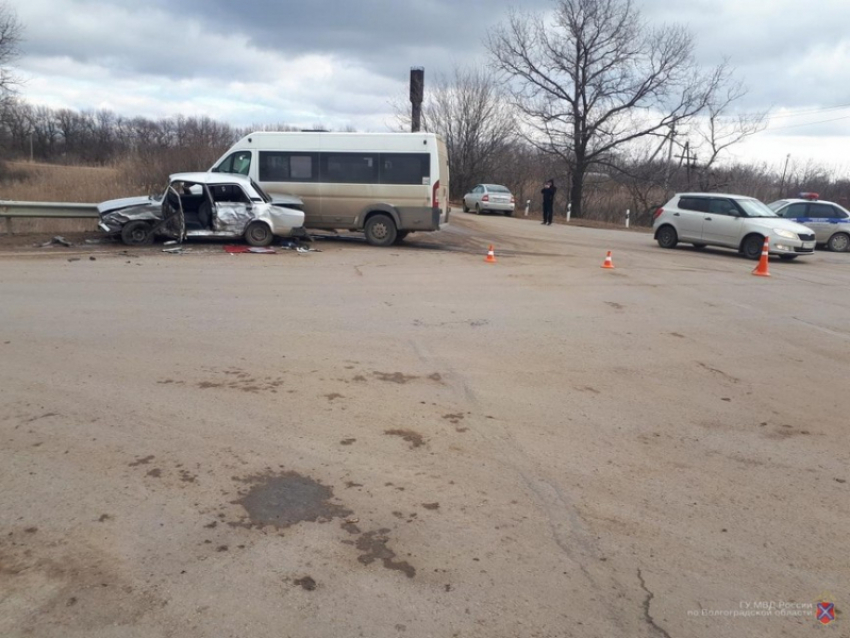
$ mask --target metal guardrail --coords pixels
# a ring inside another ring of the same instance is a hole
[[[60,218],[73,219],[98,218],[97,204],[53,202],[38,202],[6,201],[0,200],[0,218]]]

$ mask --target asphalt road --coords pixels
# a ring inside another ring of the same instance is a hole
[[[345,239],[316,241],[321,253],[230,256],[209,243],[183,255],[97,246],[0,251],[0,636],[6,638],[295,637],[793,637],[823,635],[814,604],[825,599],[838,607],[831,636],[848,636],[850,521],[847,366],[850,349],[850,254],[823,253],[791,263],[771,261],[771,279],[750,276],[754,263],[726,251],[662,250],[646,234],[561,226],[544,227],[528,220],[455,214],[450,228],[386,250]],[[613,250],[614,271],[600,268],[607,250]],[[494,245],[497,264],[483,262],[489,243]]]

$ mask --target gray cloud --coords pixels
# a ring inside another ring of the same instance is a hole
[[[122,0],[30,0],[16,9],[26,29],[22,67],[36,77],[37,96],[51,104],[64,102],[75,108],[95,108],[104,102],[146,113],[190,109],[238,123],[266,114],[274,121],[308,125],[320,120],[339,126],[373,127],[392,118],[388,102],[404,94],[410,66],[426,67],[426,88],[438,73],[449,73],[453,65],[480,65],[488,62],[482,41],[491,27],[506,20],[513,0],[420,0],[414,3],[391,0],[280,2],[265,0],[150,0],[143,5],[131,5]],[[739,108],[750,111],[768,108],[802,109],[850,102],[846,89],[850,82],[850,1],[818,0],[802,7],[798,0],[690,0],[686,3],[671,3],[667,0],[643,0],[639,5],[648,24],[681,23],[694,32],[697,60],[710,67],[727,58],[750,90]],[[842,116],[850,110],[771,120],[777,135],[828,135],[843,131],[842,120],[813,127],[778,128]],[[522,11],[545,11],[553,6],[549,0],[525,0]]]
[[[292,58],[309,54],[329,54],[362,67],[375,74],[404,81],[410,66],[424,65],[427,73],[448,72],[454,64],[483,64],[487,60],[482,41],[489,29],[506,19],[512,0],[421,0],[415,3],[392,0],[281,2],[267,0],[152,0],[143,5],[129,5],[122,0],[34,0],[33,23],[28,25],[27,53],[36,56],[67,56],[79,62],[101,65],[120,73],[173,77],[230,77],[247,71],[243,46]],[[801,7],[797,0],[750,0],[746,2],[707,0],[672,3],[667,0],[646,0],[638,4],[649,24],[682,23],[694,33],[697,58],[708,67],[727,58],[750,87],[749,105],[830,103],[843,92],[850,75],[850,36],[845,28],[850,21],[850,3],[843,0],[818,0],[815,6]],[[533,0],[522,3],[523,11],[544,11],[554,6],[548,0]],[[844,63],[832,67],[827,62],[838,54]],[[272,73],[273,69],[260,67],[253,70],[262,76]],[[64,16],[59,26],[56,16]]]
[[[644,0],[643,13],[652,23],[679,22],[687,25],[694,34],[697,59],[706,66],[714,65],[726,58],[750,91],[741,105],[755,109],[774,107],[827,106],[850,102],[846,88],[850,82],[850,32],[846,29],[850,21],[850,3],[845,0],[817,0],[803,4],[797,0],[749,0],[742,2],[707,0],[691,0],[687,3],[671,3],[666,0]]]
[[[226,0],[183,0],[182,5],[187,12],[206,16],[204,21],[214,29],[238,29],[251,34],[251,42],[260,48],[273,49],[291,54],[306,51],[323,52],[332,51],[342,56],[355,56],[369,68],[386,75],[394,73],[398,67],[406,68],[412,65],[435,66],[443,70],[454,59],[464,59],[481,53],[481,41],[488,28],[502,18],[511,4],[510,0],[491,0],[486,3],[467,0],[421,0],[417,2],[405,2],[397,0],[359,0],[355,2],[341,2],[337,0],[317,0],[281,3],[265,0],[247,0],[237,3]],[[547,6],[545,0],[531,0],[526,6]]]

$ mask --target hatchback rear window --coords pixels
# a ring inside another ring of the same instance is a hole
[[[691,210],[701,212],[709,212],[709,204],[710,200],[706,198],[690,197],[680,197],[678,204],[678,208],[685,210]]]

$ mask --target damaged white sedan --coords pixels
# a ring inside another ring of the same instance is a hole
[[[243,238],[251,246],[268,246],[276,237],[303,236],[304,212],[298,209],[299,201],[285,202],[274,200],[254,181],[243,175],[199,172],[172,174],[163,196],[136,197],[112,200],[97,205],[100,218],[98,226],[106,233],[119,236],[126,245],[147,245],[157,236],[180,240],[190,237],[221,238]]]

